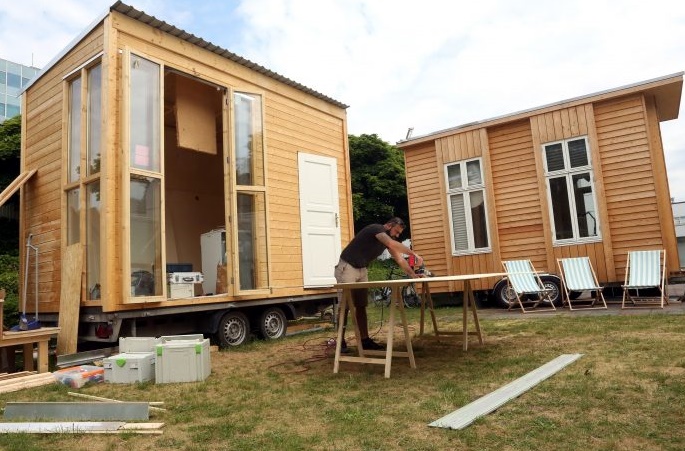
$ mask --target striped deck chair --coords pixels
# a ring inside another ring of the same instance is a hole
[[[596,275],[592,267],[589,257],[576,257],[574,258],[561,258],[557,260],[563,287],[566,294],[563,305],[568,304],[569,310],[580,309],[607,309],[607,305],[602,293],[603,287],[598,284]],[[577,297],[570,292],[578,294],[586,291],[590,292],[590,298],[580,298],[572,299],[572,297]],[[576,305],[572,305],[575,301]]]
[[[533,266],[530,260],[512,260],[502,262],[505,272],[506,270],[508,284],[510,291],[515,294],[518,304],[523,313],[549,311],[557,310],[550,296],[550,291],[545,287]],[[535,310],[541,303],[547,308],[539,310]],[[525,308],[523,304],[533,304],[529,308]],[[515,304],[511,303],[509,309]]]
[[[658,304],[662,309],[668,302],[668,297],[666,296],[665,275],[666,269],[665,256],[665,250],[649,250],[645,251],[629,251],[626,269],[625,282],[623,286],[623,293],[622,308],[641,307],[650,307]]]

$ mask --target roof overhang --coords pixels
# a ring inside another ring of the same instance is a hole
[[[517,112],[480,121],[473,122],[423,135],[411,139],[399,141],[396,145],[400,148],[404,149],[443,137],[475,129],[499,125],[524,119],[528,117],[578,105],[596,102],[632,94],[642,93],[646,96],[654,97],[659,121],[666,121],[678,118],[681,100],[684,71],[661,77],[595,93],[569,99]]]

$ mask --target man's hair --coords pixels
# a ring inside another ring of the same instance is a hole
[[[386,224],[397,225],[398,225],[404,228],[406,227],[405,223],[401,218],[397,217],[393,217],[386,222]]]

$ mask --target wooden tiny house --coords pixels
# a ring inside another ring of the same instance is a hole
[[[303,299],[330,299],[335,295],[333,272],[343,242],[347,242],[353,233],[346,121],[346,105],[117,1],[107,12],[49,64],[23,93],[22,172],[36,171],[32,177],[24,176],[21,199],[21,240],[31,236],[40,253],[39,313],[60,313],[67,282],[79,286],[81,318],[94,324],[114,323],[114,330],[123,326],[114,318],[161,315],[172,309],[178,313],[210,312],[217,306],[236,309],[236,305],[271,305]],[[197,283],[184,295],[173,295],[167,274],[175,272],[200,272],[213,283]],[[76,271],[64,271],[65,253],[74,245],[83,249],[77,255]],[[82,326],[80,335],[95,338],[92,326],[87,332]],[[25,295],[34,299],[31,287]],[[104,339],[116,339],[116,332]]]
[[[413,245],[436,274],[452,274],[501,272],[503,260],[530,259],[537,270],[556,274],[556,258],[588,255],[601,283],[623,282],[628,250],[665,248],[669,272],[679,271],[678,253],[659,123],[678,118],[684,74],[679,73],[492,119],[444,130],[398,143],[405,156],[407,186]],[[497,280],[481,282],[480,290],[491,289]],[[442,292],[458,291],[461,287],[444,285]]]

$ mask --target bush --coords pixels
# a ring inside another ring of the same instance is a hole
[[[19,318],[19,298],[18,294],[19,290],[19,257],[10,255],[0,255],[0,288],[4,288],[6,292],[6,298],[3,306],[4,324],[9,325],[18,324]]]

